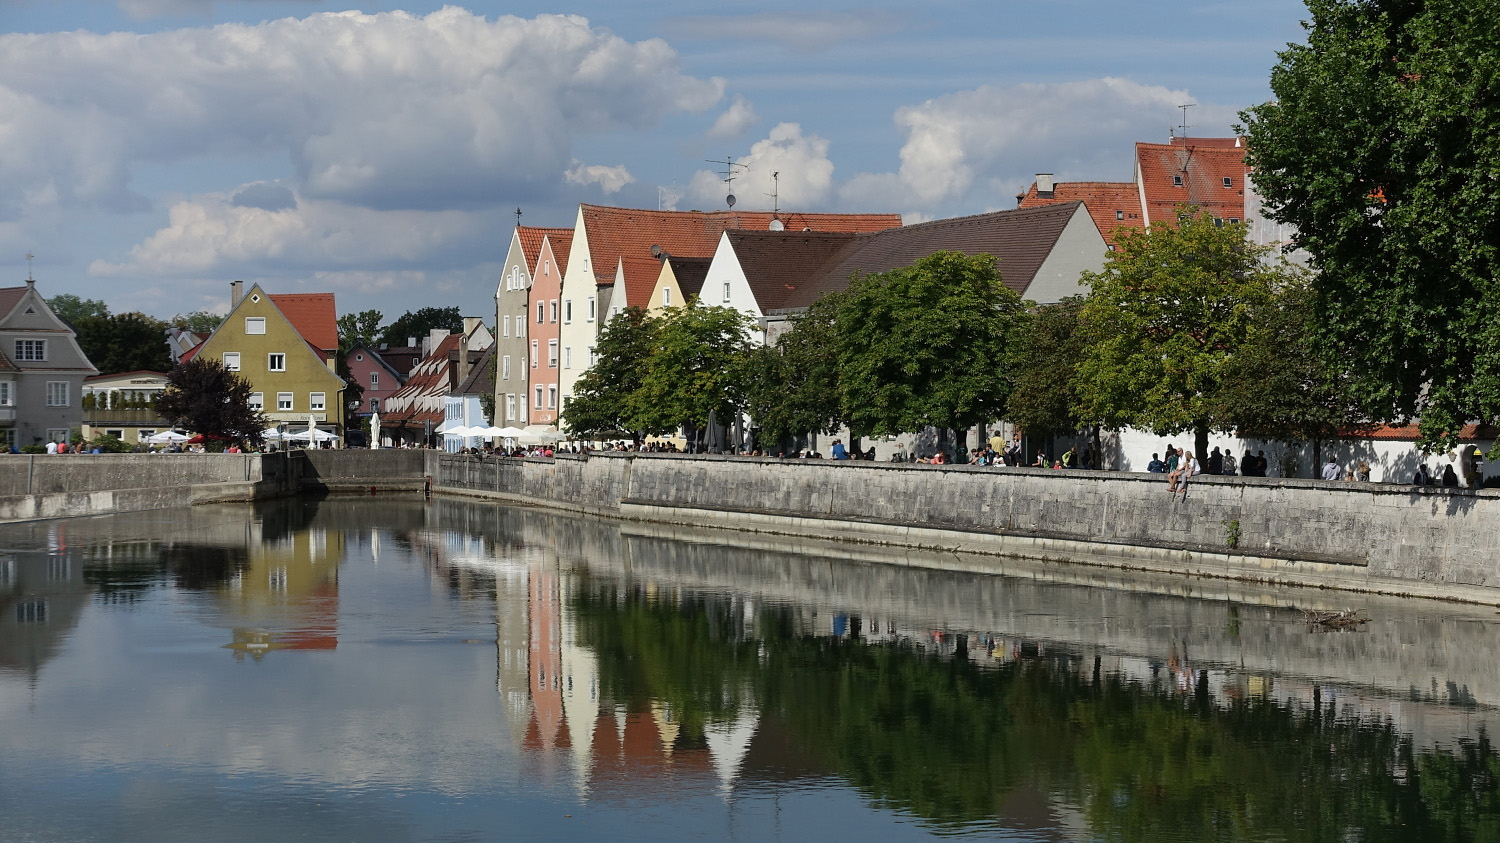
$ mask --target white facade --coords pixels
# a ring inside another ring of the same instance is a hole
[[[575,388],[578,379],[586,368],[586,350],[595,344],[604,304],[600,302],[598,279],[591,264],[588,238],[583,211],[580,206],[576,221],[566,269],[563,276],[561,298],[562,303],[572,302],[574,319],[560,324],[559,345],[573,350],[572,366],[558,368],[559,411],[564,409]],[[579,366],[578,349],[584,349],[585,365]],[[590,298],[596,300],[592,317],[588,311]]]

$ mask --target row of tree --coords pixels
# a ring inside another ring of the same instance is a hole
[[[1068,434],[1092,427],[1139,427],[1165,435],[1192,432],[1201,453],[1212,431],[1234,431],[1284,440],[1323,439],[1362,417],[1346,385],[1348,375],[1313,344],[1313,296],[1306,274],[1245,240],[1245,229],[1184,208],[1176,225],[1123,233],[1102,270],[1082,277],[1089,295],[1042,307],[1031,306],[1006,286],[992,256],[939,252],[903,269],[858,277],[845,292],[828,295],[800,314],[773,344],[752,344],[748,319],[732,309],[696,305],[653,315],[633,308],[608,323],[597,345],[598,360],[582,378],[563,415],[570,430],[660,434],[747,412],[767,443],[847,427],[854,436],[888,435],[931,427],[960,432],[1003,418],[1036,435]]]

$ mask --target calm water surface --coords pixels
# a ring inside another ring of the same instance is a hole
[[[0,841],[169,841],[613,839],[886,840],[939,836],[1024,840],[1479,840],[1500,838],[1500,761],[1487,735],[1500,709],[1494,610],[1186,580],[1129,578],[1097,569],[1005,562],[1003,576],[920,570],[858,548],[669,530],[467,502],[381,499],[213,507],[0,527]],[[1301,621],[1304,607],[1362,607],[1374,620],[1357,632],[1317,633]]]

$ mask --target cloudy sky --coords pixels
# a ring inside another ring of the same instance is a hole
[[[341,313],[376,307],[390,318],[415,307],[460,305],[466,314],[493,316],[492,296],[518,207],[526,224],[572,226],[578,202],[704,210],[724,207],[726,188],[710,159],[748,164],[732,186],[740,208],[771,208],[773,188],[784,210],[901,212],[908,222],[1008,208],[1037,171],[1066,180],[1129,180],[1133,141],[1164,141],[1186,102],[1191,135],[1227,135],[1239,110],[1268,98],[1267,74],[1283,44],[1303,38],[1299,0],[1168,0],[1148,5],[1100,0],[992,0],[846,4],[769,1],[728,10],[674,0],[576,0],[572,3],[372,1],[356,12],[343,0],[0,0],[0,261],[6,286],[25,280],[29,250],[44,295],[68,292],[160,316],[227,306],[229,280],[259,281],[271,292],[333,291]]]

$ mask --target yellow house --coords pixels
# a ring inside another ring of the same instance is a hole
[[[711,263],[712,258],[695,258],[668,256],[662,262],[661,271],[647,307],[648,311],[658,313],[665,308],[686,305],[688,299],[699,295]]]
[[[321,430],[343,436],[343,380],[335,373],[338,336],[333,293],[267,295],[257,284],[242,294],[241,282],[232,282],[232,310],[213,334],[183,360],[202,355],[218,360],[252,385],[251,404],[261,410],[274,424],[286,423],[289,429],[305,429],[310,415]]]

